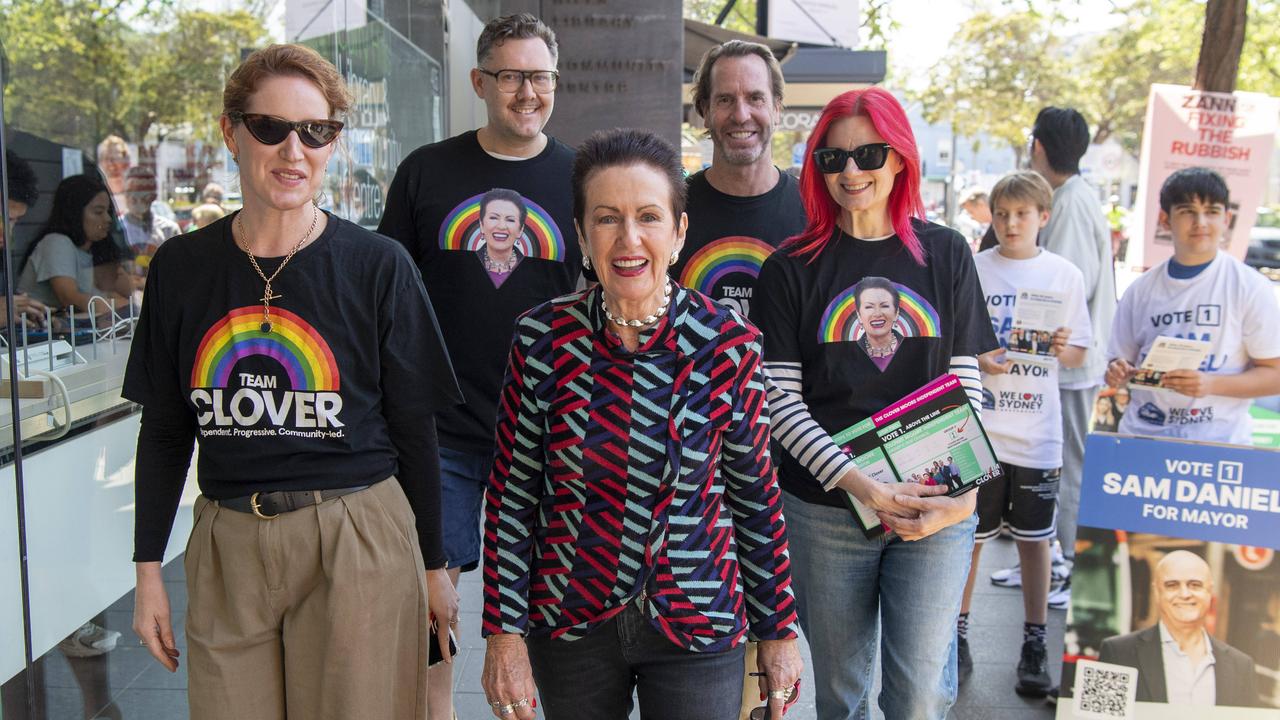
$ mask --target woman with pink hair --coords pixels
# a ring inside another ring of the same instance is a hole
[[[917,144],[900,103],[886,90],[872,88],[844,93],[827,104],[811,136],[799,183],[809,225],[763,263],[751,316],[762,331],[774,437],[784,449],[778,469],[792,549],[793,574],[800,618],[812,650],[819,720],[866,717],[877,648],[883,647],[883,681],[879,704],[886,718],[943,719],[954,701],[957,687],[955,627],[974,537],[976,492],[947,498],[947,486],[915,483],[882,484],[863,474],[831,437],[948,371],[959,375],[976,410],[982,404],[977,355],[997,347],[967,242],[957,231],[924,220]],[[871,277],[896,293],[897,314],[859,307],[887,293],[858,293],[859,284]],[[861,529],[843,503],[842,492],[876,513],[885,528]],[[868,344],[865,336],[889,340]]]

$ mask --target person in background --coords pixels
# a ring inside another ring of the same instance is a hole
[[[131,151],[123,138],[113,134],[106,137],[97,147],[97,161],[110,193],[115,213],[123,213],[127,205],[125,182],[126,171],[133,165]]]
[[[4,248],[14,226],[39,199],[39,188],[36,174],[28,163],[11,150],[6,149],[5,158],[8,182],[7,193],[7,223],[0,224],[0,249]],[[15,319],[20,317],[36,325],[42,325],[44,321],[46,305],[22,292],[15,290],[13,297],[13,310]],[[7,300],[0,292],[0,323],[7,326],[9,322],[9,309]],[[0,266],[0,282],[8,269],[6,266]]]
[[[204,188],[201,193],[201,204],[191,209],[191,216],[196,229],[202,228],[210,224],[217,219],[225,216],[227,211],[223,205],[225,192],[222,186],[216,183],[210,182]]]
[[[959,207],[964,213],[956,219],[957,229],[965,236],[974,252],[978,252],[983,238],[990,228],[992,216],[988,198],[988,193],[980,187],[973,187],[966,191],[959,202]]]
[[[226,81],[220,125],[225,145],[236,161],[245,206],[233,216],[163,243],[153,257],[121,394],[143,406],[136,461],[135,598],[133,629],[155,660],[173,673],[180,661],[161,566],[197,439],[199,485],[192,531],[185,554],[188,701],[192,720],[243,718],[282,720],[427,720],[426,664],[430,642],[439,643],[448,660],[448,626],[456,621],[457,595],[443,568],[434,411],[461,400],[425,288],[411,260],[400,245],[320,210],[314,202],[353,100],[338,70],[312,48],[277,44],[250,53]]]
[[[516,318],[536,305],[576,289],[582,273],[582,258],[574,238],[570,177],[573,149],[543,131],[552,113],[558,81],[558,47],[553,30],[529,13],[499,17],[486,24],[477,41],[476,67],[471,70],[471,88],[486,104],[485,126],[415,150],[399,166],[390,185],[378,232],[402,243],[419,266],[428,290],[440,305],[441,328],[466,401],[464,405],[442,409],[439,418],[445,551],[450,576],[456,584],[461,573],[478,568],[481,555],[480,518],[484,494],[493,461],[499,396]],[[496,187],[519,193],[527,209],[526,221],[512,240],[523,254],[513,267],[486,265],[478,250],[483,241],[479,208],[485,194]],[[452,665],[437,665],[430,670],[433,720],[451,719]]]
[[[122,220],[129,246],[134,255],[130,270],[138,279],[140,287],[144,284],[149,263],[156,250],[166,240],[181,233],[178,223],[152,213],[152,205],[158,197],[156,175],[152,169],[142,166],[134,166],[125,173],[125,186],[126,206]]]
[[[924,220],[918,147],[903,107],[885,90],[875,87],[843,93],[826,105],[811,136],[799,184],[807,215],[807,229],[764,261],[751,314],[764,336],[764,358],[774,436],[785,450],[780,469],[799,615],[812,651],[819,720],[868,716],[878,649],[883,680],[879,703],[885,717],[943,720],[956,697],[955,627],[973,543],[976,492],[948,498],[946,485],[876,482],[860,470],[831,437],[946,373],[956,373],[976,409],[982,392],[976,356],[997,347],[967,243],[956,231]],[[858,283],[868,277],[883,277],[921,309],[892,353],[880,351],[878,363],[860,343],[861,324],[850,306]],[[850,493],[894,532],[870,540],[858,529],[838,490]]]
[[[1084,277],[1086,302],[1092,326],[1091,339],[1097,349],[1109,336],[1117,305],[1109,228],[1102,213],[1098,192],[1081,177],[1079,165],[1092,140],[1087,123],[1080,113],[1072,108],[1045,107],[1038,113],[1029,142],[1030,168],[1045,178],[1053,189],[1053,206],[1048,223],[1040,233],[1040,246],[1072,263]],[[1087,353],[1084,365],[1077,368],[1062,368],[1058,376],[1063,429],[1063,455],[1058,501],[1057,541],[1052,573],[1061,582],[1050,591],[1049,606],[1056,609],[1066,609],[1070,598],[1070,569],[1074,556],[1085,438],[1094,402],[1105,372],[1105,352]],[[990,577],[994,584],[1016,588],[1021,583],[1019,567],[998,570]]]
[[[43,304],[61,310],[72,306],[76,311],[99,313],[127,308],[134,288],[133,278],[125,272],[118,259],[109,259],[104,263],[97,261],[105,254],[111,255],[115,249],[109,235],[114,223],[107,186],[94,175],[73,175],[60,182],[55,192],[48,222],[39,238],[28,250],[25,264],[18,281],[18,289]],[[108,304],[90,302],[95,295],[103,298]],[[104,277],[111,283],[103,288]],[[108,272],[97,272],[99,266]]]

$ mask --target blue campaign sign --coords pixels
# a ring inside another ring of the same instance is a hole
[[[1091,433],[1087,438],[1079,520],[1083,526],[1280,549],[1280,452],[1266,449]]]

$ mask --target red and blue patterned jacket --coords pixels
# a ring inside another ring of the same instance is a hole
[[[795,638],[796,615],[780,494],[769,454],[768,416],[760,353],[761,333],[735,312],[696,292],[676,287],[667,313],[652,329],[642,331],[638,350],[630,354],[611,331],[606,333],[599,288],[564,296],[531,310],[519,319],[499,407],[496,457],[485,504],[483,634],[514,633],[578,639],[636,600],[657,630],[676,644],[691,651],[718,652],[737,646],[747,634],[758,640]]]

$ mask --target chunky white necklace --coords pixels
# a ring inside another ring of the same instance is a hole
[[[672,292],[671,280],[667,280],[665,287],[663,304],[653,313],[641,319],[627,319],[614,316],[610,311],[602,296],[602,304],[606,318],[610,321],[620,326],[639,328],[656,323],[660,317],[666,314],[669,305]]]

